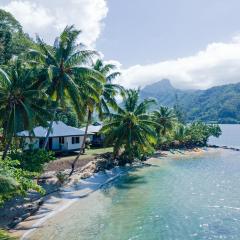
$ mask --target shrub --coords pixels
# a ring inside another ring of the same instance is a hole
[[[62,172],[63,171],[59,171],[56,176],[59,182],[62,184],[67,180],[67,175]]]
[[[13,159],[17,159],[20,161],[20,165],[19,167],[23,169],[28,171],[41,173],[43,171],[44,165],[44,164],[56,159],[53,152],[42,149],[38,149],[36,150],[30,150],[22,152],[18,151],[13,152],[9,155]]]
[[[16,240],[16,238],[14,237],[9,236],[9,234],[4,230],[0,229],[0,239],[3,240]]]
[[[37,191],[43,194],[44,190],[33,180],[37,175],[37,173],[27,171],[20,168],[20,162],[17,160],[13,160],[8,158],[4,160],[0,160],[0,205],[4,203],[4,201],[8,200],[14,197],[15,196],[25,196],[30,189],[33,190]]]

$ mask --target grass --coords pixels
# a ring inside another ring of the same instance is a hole
[[[113,152],[113,147],[109,147],[105,148],[96,148],[86,149],[85,154],[85,155],[90,156],[95,156],[99,154],[103,154],[109,152]]]
[[[0,239],[3,240],[17,240],[17,238],[10,237],[6,231],[1,229],[0,230]]]

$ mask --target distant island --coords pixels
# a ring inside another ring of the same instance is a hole
[[[170,107],[178,106],[184,114],[186,121],[191,121],[200,120],[205,122],[218,123],[224,123],[235,124],[240,123],[240,83],[223,85],[210,88],[206,90],[185,90],[174,88],[171,83],[169,79],[164,79],[160,81],[147,86],[141,90],[140,94],[142,99],[149,97],[152,97],[157,99],[159,105],[162,105]]]

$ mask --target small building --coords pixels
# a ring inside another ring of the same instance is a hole
[[[90,138],[92,146],[96,147],[100,147],[103,146],[104,140],[104,135],[100,133],[100,131],[102,128],[102,123],[97,122],[93,123],[94,124],[88,126],[88,130],[87,134],[92,137],[90,137]],[[86,128],[86,127],[84,127],[79,130],[82,130],[84,133]]]
[[[84,132],[80,129],[66,125],[66,124],[60,121],[56,121],[54,122],[53,123],[52,130],[51,130],[48,142],[47,147],[48,150],[59,151],[73,151],[78,150],[81,148],[84,136]],[[17,135],[22,138],[23,138],[24,146],[25,149],[29,149],[30,145],[33,149],[37,149],[42,148],[47,134],[48,128],[44,128],[44,127],[39,126],[35,128],[34,128],[32,134],[28,131],[23,131],[18,133]]]

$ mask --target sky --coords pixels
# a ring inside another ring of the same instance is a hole
[[[103,53],[105,61],[114,61],[121,69],[122,75],[116,82],[128,87],[142,87],[165,78],[169,78],[174,86],[182,89],[191,88],[204,89],[218,85],[240,82],[240,0],[234,0],[114,0],[6,0],[0,0],[0,7],[12,13],[22,25],[25,31],[34,37],[37,32],[47,43],[52,43],[57,35],[61,32],[65,25],[73,24],[83,31],[80,40],[91,48],[95,48]]]

